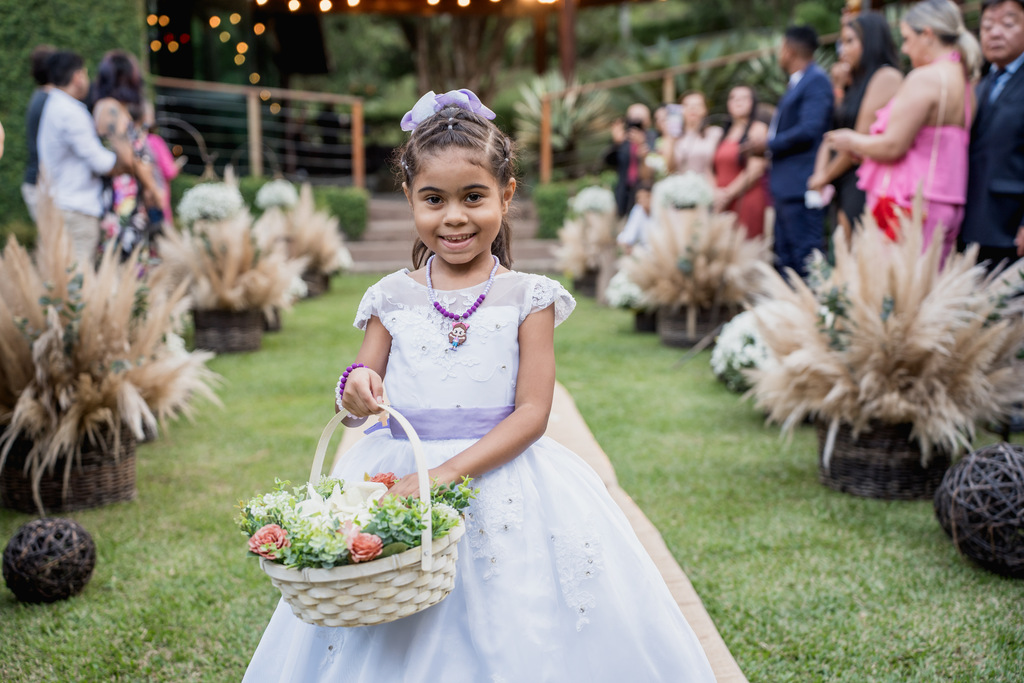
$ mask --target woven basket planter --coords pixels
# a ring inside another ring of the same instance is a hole
[[[830,460],[825,464],[824,454],[829,426],[821,421],[816,424],[819,446],[819,480],[829,488],[854,495],[885,500],[916,500],[931,499],[950,464],[949,454],[935,451],[927,467],[921,464],[921,453],[918,443],[910,439],[911,424],[890,424],[872,420],[869,429],[854,439],[849,425],[844,423],[839,426]]]
[[[32,514],[40,514],[90,509],[113,503],[129,501],[136,499],[136,440],[132,431],[123,425],[120,435],[120,448],[114,453],[113,434],[106,434],[95,443],[88,440],[82,447],[81,458],[73,464],[66,490],[64,486],[64,463],[60,461],[53,470],[44,471],[39,487],[40,499],[43,510],[39,510],[34,496],[31,477],[24,468],[31,441],[19,437],[15,442],[0,473],[0,506]]]
[[[583,274],[578,277],[573,278],[572,285],[574,292],[580,296],[592,298],[596,297],[599,273],[599,269],[595,268],[588,268]]]
[[[320,296],[329,291],[330,285],[330,278],[328,274],[316,271],[306,270],[301,276],[306,285],[307,289],[306,298],[314,298]]]
[[[641,333],[653,333],[657,332],[657,312],[653,310],[636,310],[634,313],[634,331]]]
[[[438,603],[448,595],[454,586],[458,554],[457,546],[465,531],[464,524],[459,524],[441,538],[433,539],[431,515],[429,509],[423,518],[425,526],[421,536],[421,546],[384,558],[326,569],[290,569],[261,557],[260,566],[299,619],[309,624],[332,627],[349,627],[386,623],[414,614]],[[422,445],[411,424],[389,405],[382,407],[401,424],[412,445],[417,467],[420,500],[429,500],[429,485]],[[319,441],[310,476],[310,482],[319,477],[327,447],[334,430],[347,413],[342,410],[325,427]]]
[[[96,549],[94,541],[85,529],[74,520],[62,518],[45,518],[31,521],[19,528],[3,552],[2,573],[7,586],[19,600],[29,603],[47,603],[68,598],[81,592],[92,576],[96,560]]]
[[[264,325],[264,316],[259,308],[241,311],[219,310],[192,310],[195,329],[195,347],[219,353],[229,353],[251,351],[260,349]]]
[[[688,348],[697,344],[710,335],[714,334],[719,327],[733,317],[733,313],[724,307],[720,308],[717,314],[711,310],[702,308],[683,307],[676,309],[668,307],[661,307],[657,310],[656,319],[656,329],[662,344],[667,346]]]
[[[934,497],[934,508],[938,521],[961,553],[986,569],[1011,578],[1024,578],[1024,446],[1002,442],[971,453],[947,471]]]

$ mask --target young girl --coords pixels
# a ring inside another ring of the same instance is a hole
[[[512,142],[489,121],[494,115],[466,90],[424,96],[402,122],[413,133],[399,155],[418,238],[412,254],[416,270],[394,272],[371,287],[363,297],[354,322],[366,335],[340,395],[343,408],[358,417],[377,414],[384,395],[412,422],[424,442],[430,478],[450,483],[468,475],[479,492],[466,514],[467,539],[460,545],[455,588],[441,603],[412,616],[382,625],[351,628],[315,627],[298,620],[284,602],[279,605],[247,670],[245,681],[348,681],[482,683],[714,681],[708,660],[658,572],[596,473],[573,453],[544,436],[556,380],[552,330],[570,314],[576,302],[559,284],[545,277],[510,271],[508,209],[516,188]],[[371,432],[340,460],[333,476],[362,481],[364,473],[394,472],[403,477],[390,491],[397,496],[417,494],[411,447],[396,424],[397,435],[386,429]]]

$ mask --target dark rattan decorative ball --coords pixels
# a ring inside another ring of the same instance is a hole
[[[91,577],[96,561],[96,548],[91,536],[75,521],[64,518],[46,518],[29,522],[18,529],[3,553],[2,573],[6,584],[19,600],[26,602],[52,602],[73,596],[83,589]]]
[[[934,499],[937,518],[960,552],[987,569],[1005,576],[1024,579],[1024,447],[1004,442],[974,451],[947,471]]]

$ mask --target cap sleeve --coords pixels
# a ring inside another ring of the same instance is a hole
[[[361,330],[365,330],[370,318],[374,316],[380,317],[382,294],[379,282],[367,289],[362,298],[358,307],[353,326]]]
[[[547,277],[539,275],[532,275],[530,277],[520,316],[520,325],[528,315],[554,305],[555,326],[566,320],[577,304],[571,294],[559,283]]]

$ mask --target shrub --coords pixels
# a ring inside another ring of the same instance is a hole
[[[317,205],[323,208],[330,214],[337,217],[341,230],[349,240],[360,240],[367,227],[369,208],[369,194],[365,189],[353,187],[340,187],[326,186],[315,188],[314,193]]]
[[[555,182],[540,185],[534,189],[533,196],[538,218],[538,228],[537,237],[545,239],[556,239],[559,228],[561,229],[568,214],[568,204],[570,188],[568,183],[562,182]]]

